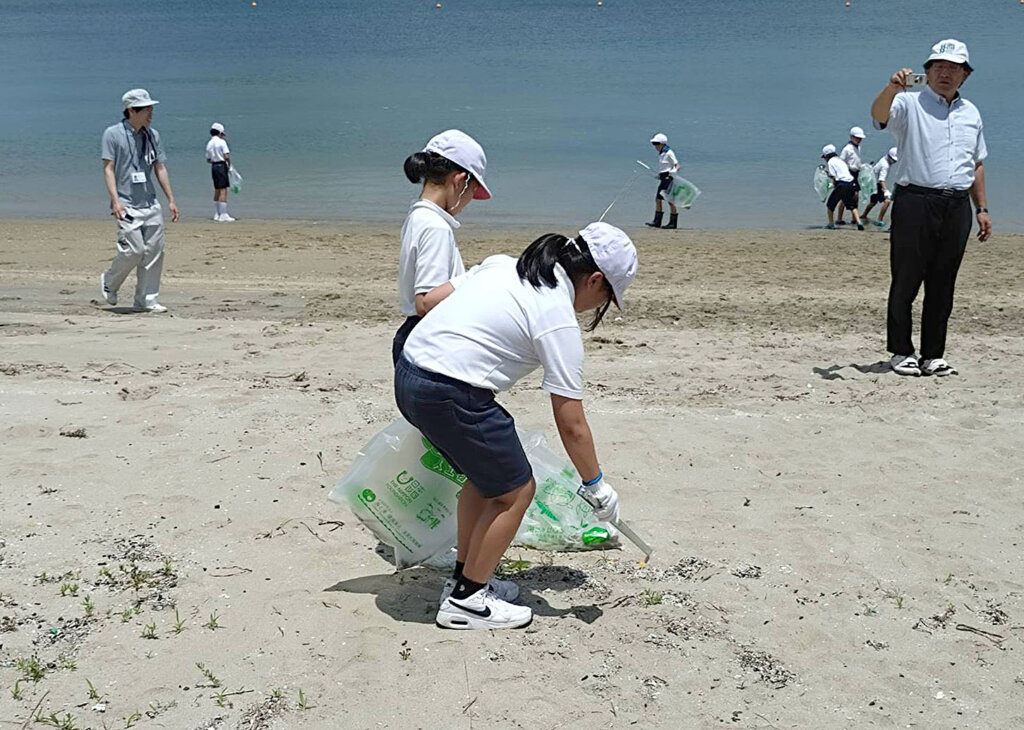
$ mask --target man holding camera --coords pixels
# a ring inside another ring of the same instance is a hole
[[[983,162],[987,155],[980,112],[973,104],[960,96],[959,88],[972,72],[966,45],[952,38],[936,43],[924,65],[927,84],[921,91],[907,91],[915,76],[911,68],[898,69],[870,107],[876,128],[890,130],[897,139],[899,161],[895,168],[890,247],[891,283],[888,300],[887,341],[893,371],[901,375],[949,375],[957,372],[944,358],[947,324],[952,308],[956,277],[972,227],[971,200],[976,208],[979,241],[987,241],[992,231],[987,203]],[[911,307],[923,282],[925,290],[921,329],[921,358],[917,357],[911,335]]]

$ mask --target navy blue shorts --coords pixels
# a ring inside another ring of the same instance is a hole
[[[420,368],[403,356],[398,359],[394,378],[396,402],[402,415],[421,432],[451,465],[456,470],[466,475],[483,496],[491,498],[506,494],[532,479],[532,470],[516,432],[514,419],[496,400],[492,391],[472,386],[458,380]]]
[[[211,169],[214,187],[217,190],[226,189],[230,187],[229,174],[229,167],[227,163],[223,162],[212,162]]]
[[[661,173],[659,176],[659,185],[656,193],[656,197],[659,197],[660,193],[667,190],[671,187],[672,179],[672,175],[669,173]]]
[[[843,202],[847,209],[854,210],[858,208],[858,199],[857,190],[852,182],[836,182],[835,186],[826,203],[828,210],[833,210],[838,206],[839,202]]]

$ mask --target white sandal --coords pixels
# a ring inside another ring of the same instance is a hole
[[[942,358],[935,358],[933,359],[924,360],[921,364],[922,373],[925,375],[934,375],[940,377],[957,374],[959,372]]]
[[[921,369],[918,360],[914,354],[909,355],[896,355],[891,358],[890,363],[893,371],[902,376],[921,376]]]

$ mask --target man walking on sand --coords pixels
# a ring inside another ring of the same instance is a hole
[[[145,89],[133,89],[122,95],[123,119],[105,130],[101,142],[104,180],[110,199],[111,213],[118,222],[117,252],[108,270],[101,275],[101,293],[108,304],[117,305],[117,292],[131,271],[135,269],[137,281],[133,307],[139,311],[159,313],[168,311],[158,301],[165,240],[164,224],[161,205],[157,200],[153,180],[155,176],[166,197],[173,222],[178,220],[178,212],[165,163],[166,159],[157,130],[151,128],[154,104],[158,104]]]
[[[956,278],[972,227],[971,200],[977,208],[978,238],[984,243],[993,231],[987,205],[983,162],[987,155],[980,112],[973,104],[960,96],[959,88],[972,72],[967,46],[954,38],[937,42],[924,65],[928,84],[922,91],[906,91],[910,68],[897,70],[872,104],[871,113],[878,129],[889,129],[896,138],[900,159],[896,169],[891,222],[890,254],[891,282],[888,300],[887,341],[893,371],[901,375],[949,375],[957,372],[944,358],[948,320],[951,313]],[[921,327],[921,361],[917,358],[911,335],[912,305],[923,282],[925,291]]]

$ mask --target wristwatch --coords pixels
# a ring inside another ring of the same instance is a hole
[[[988,213],[989,209],[986,207],[980,207],[977,209],[977,213]]]

